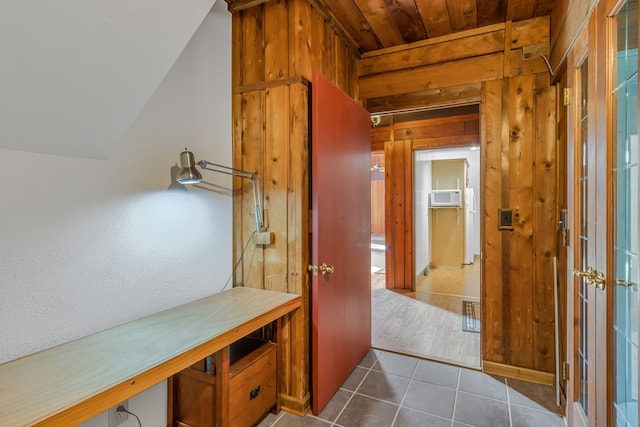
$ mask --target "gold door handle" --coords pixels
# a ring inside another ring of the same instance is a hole
[[[605,284],[606,280],[604,274],[601,272],[596,271],[593,267],[588,267],[586,271],[582,271],[573,269],[573,275],[580,278],[585,278],[587,283],[592,285],[598,289],[603,290],[605,289]]]
[[[602,272],[598,272],[594,270],[594,274],[591,279],[591,284],[593,284],[597,289],[604,290],[605,288],[605,284],[606,280],[604,275]]]
[[[618,279],[617,281],[616,279],[616,284],[620,286],[630,287],[632,290],[637,292],[638,290],[638,284],[624,280],[622,280]]]
[[[591,276],[591,272],[589,270],[585,271],[582,271],[574,269],[573,270],[572,272],[575,277],[582,278],[587,278],[588,282]]]
[[[335,270],[333,266],[322,263],[320,266],[309,264],[307,268],[307,271],[312,273],[315,276],[317,276],[319,271],[321,275],[332,274],[333,274]]]
[[[320,273],[324,275],[327,274],[333,274],[335,270],[333,266],[331,265],[327,265],[326,263],[322,263],[319,267]]]

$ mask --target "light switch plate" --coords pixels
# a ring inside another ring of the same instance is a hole
[[[513,230],[513,209],[499,209],[499,219],[498,230]]]

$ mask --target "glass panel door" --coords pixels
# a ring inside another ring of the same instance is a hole
[[[601,226],[607,222],[597,220],[605,217],[605,211],[601,212],[602,203],[598,203],[597,193],[606,186],[600,181],[603,170],[601,164],[599,140],[606,142],[603,138],[598,138],[598,111],[593,100],[597,90],[593,76],[602,61],[597,57],[594,42],[598,39],[590,39],[587,32],[595,21],[592,20],[579,36],[568,60],[572,67],[568,77],[568,86],[573,88],[574,96],[570,103],[568,146],[569,154],[568,173],[571,180],[568,187],[569,209],[574,235],[569,250],[568,258],[569,268],[573,275],[568,282],[568,324],[573,326],[568,332],[567,358],[572,367],[567,388],[567,413],[569,426],[595,426],[602,425],[600,420],[606,419],[606,405],[602,406],[606,397],[606,373],[602,368],[605,356],[600,349],[605,339],[606,325],[599,326],[598,322],[606,316],[606,301],[603,283],[604,273],[596,271],[598,267],[605,272],[606,266],[601,262],[605,257],[606,227]]]
[[[613,18],[612,44],[615,48],[613,62],[615,66],[611,96],[613,109],[612,158],[611,170],[613,206],[610,216],[613,240],[613,262],[616,286],[612,289],[613,303],[613,364],[614,368],[613,405],[612,411],[616,427],[638,427],[638,285],[639,281],[638,176],[639,153],[638,140],[638,15],[637,0],[627,1]]]
[[[589,186],[588,111],[588,59],[585,59],[578,70],[577,82],[579,90],[578,117],[577,123],[575,173],[576,179],[576,203],[575,207],[576,219],[576,247],[574,265],[577,277],[574,298],[576,313],[576,344],[575,362],[576,380],[575,401],[580,407],[584,416],[588,417],[590,410],[588,401],[589,359],[588,351],[589,335],[589,289],[587,279],[582,273],[588,270],[589,240],[589,223],[588,218],[590,210],[588,206],[589,200]]]
[[[573,292],[574,316],[574,347],[573,351],[574,365],[573,396],[575,414],[574,425],[587,425],[589,417],[594,410],[591,406],[593,399],[589,385],[592,380],[593,367],[591,365],[593,325],[594,320],[592,298],[593,290],[589,285],[589,278],[587,272],[592,264],[593,241],[593,218],[589,218],[594,212],[590,205],[594,198],[590,176],[593,172],[590,167],[592,163],[590,146],[589,81],[589,60],[587,56],[575,70],[575,86],[577,93],[577,100],[575,109],[574,148],[574,187],[575,245],[573,263],[573,270],[575,278]]]

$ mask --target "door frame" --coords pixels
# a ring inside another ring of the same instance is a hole
[[[600,1],[578,36],[567,58],[567,87],[572,88],[569,106],[567,133],[567,195],[569,218],[569,228],[573,233],[567,257],[567,325],[575,325],[567,328],[566,347],[567,360],[571,366],[567,388],[567,417],[569,426],[589,426],[606,425],[610,419],[609,404],[611,394],[607,371],[610,349],[608,333],[610,315],[608,307],[607,289],[601,290],[592,285],[587,287],[588,308],[587,313],[587,403],[590,413],[585,417],[577,398],[579,389],[577,356],[578,330],[575,322],[579,300],[577,293],[580,278],[575,276],[578,257],[579,234],[577,229],[580,219],[576,208],[578,204],[578,164],[583,160],[579,158],[580,131],[579,114],[581,100],[578,73],[584,61],[588,59],[587,68],[588,117],[587,130],[588,180],[586,209],[589,244],[587,248],[587,265],[594,268],[596,272],[607,275],[609,255],[608,244],[608,181],[607,174],[610,124],[607,117],[610,110],[608,102],[604,102],[610,84],[596,84],[599,76],[607,76],[609,35],[605,1]]]
[[[387,276],[386,283],[386,289],[415,292],[415,275],[414,208],[413,193],[415,189],[413,167],[414,151],[434,149],[461,148],[477,145],[483,151],[480,125],[482,108],[481,101],[471,103],[467,102],[449,105],[447,109],[472,105],[478,105],[478,135],[462,135],[450,138],[450,142],[444,141],[440,138],[425,138],[416,143],[411,139],[396,139],[393,122],[388,128],[391,135],[385,140],[377,136],[372,137],[372,152],[384,150],[385,159],[385,238],[387,242],[386,269]],[[484,209],[484,169],[482,155],[480,161],[480,200],[479,209],[481,213]],[[390,179],[389,171],[395,168],[402,170],[403,178],[396,181]],[[484,232],[484,216],[481,214],[480,225],[481,248],[483,246]],[[398,236],[394,241],[398,244],[389,249],[388,236]],[[419,111],[441,110],[442,108],[425,106]],[[464,113],[451,118],[470,115]]]

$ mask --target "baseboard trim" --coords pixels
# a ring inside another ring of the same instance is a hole
[[[516,379],[539,384],[551,386],[553,387],[555,383],[555,376],[551,373],[525,368],[488,361],[483,361],[482,365],[484,373],[497,375],[509,378]]]
[[[310,411],[310,393],[308,393],[301,399],[288,395],[284,394],[280,394],[280,401],[281,409],[285,411],[299,416],[303,416]]]

